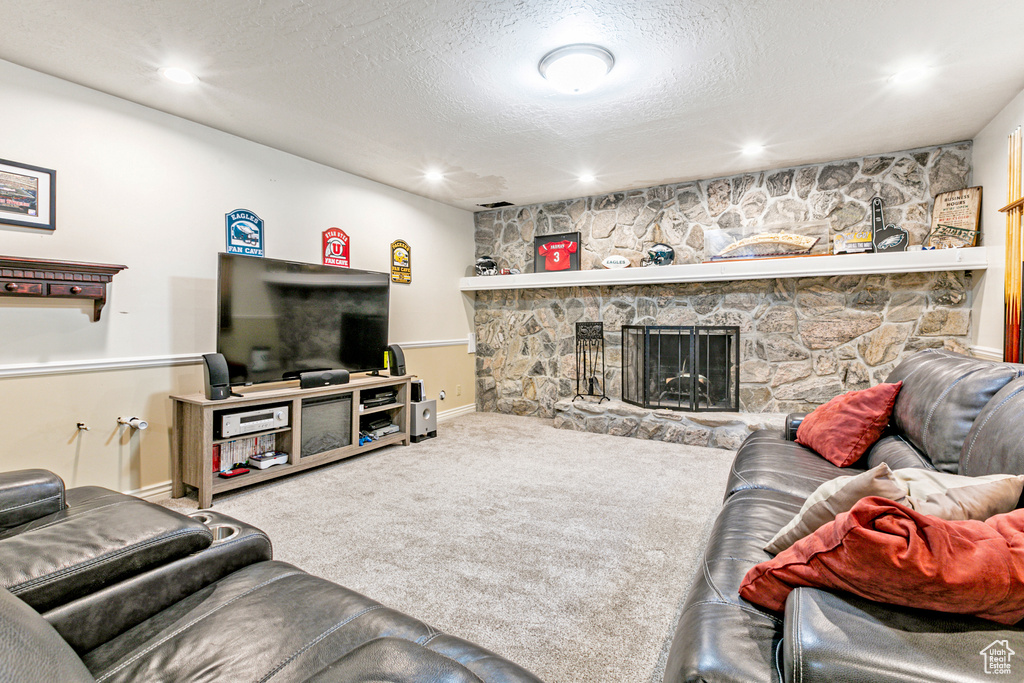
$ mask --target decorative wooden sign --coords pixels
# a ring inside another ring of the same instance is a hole
[[[931,232],[929,234],[929,246],[940,248],[972,247],[976,245],[979,228],[982,190],[980,186],[942,193],[936,196],[932,214]]]
[[[391,280],[393,283],[406,284],[411,284],[411,248],[409,244],[403,240],[397,240],[391,243]]]

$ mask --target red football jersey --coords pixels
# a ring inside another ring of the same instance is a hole
[[[538,254],[545,257],[545,270],[550,271],[556,271],[568,269],[570,266],[570,254],[575,253],[578,246],[575,241],[564,240],[557,242],[547,243],[538,248]]]

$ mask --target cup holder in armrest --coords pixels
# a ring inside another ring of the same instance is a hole
[[[189,517],[203,524],[209,525],[211,521],[211,517],[208,515],[200,512],[189,515]]]
[[[209,526],[209,528],[213,536],[213,543],[223,542],[239,534],[241,530],[238,526],[227,524],[214,524]]]

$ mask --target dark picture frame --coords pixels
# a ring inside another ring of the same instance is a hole
[[[580,240],[580,232],[573,232],[539,236],[535,236],[534,243],[534,272],[552,272],[575,271],[580,270],[580,253],[582,246]]]
[[[0,224],[55,231],[56,170],[0,159]]]

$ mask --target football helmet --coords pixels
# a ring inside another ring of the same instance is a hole
[[[497,274],[497,263],[491,256],[484,256],[479,258],[478,258],[475,264],[475,272],[477,276],[491,276]]]
[[[664,265],[669,265],[673,262],[675,255],[674,249],[668,245],[663,243],[657,243],[648,250],[648,256],[644,258],[641,262],[643,266]]]

